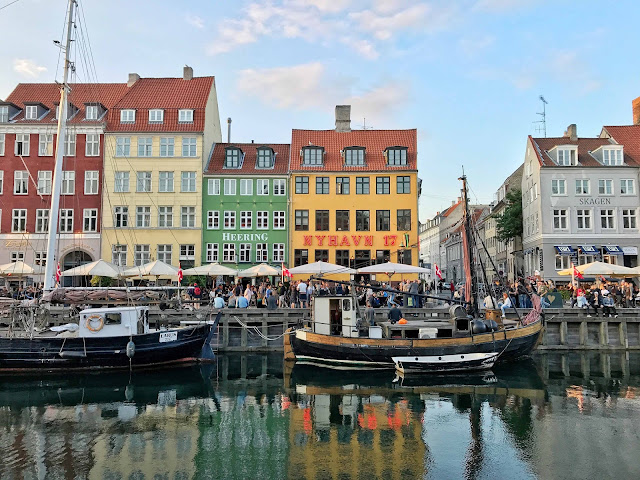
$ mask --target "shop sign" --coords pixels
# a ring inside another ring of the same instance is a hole
[[[303,246],[314,246],[314,239],[317,246],[333,246],[335,247],[352,246],[359,247],[357,246],[372,247],[374,244],[374,236],[370,235],[344,235],[341,237],[338,235],[305,235],[303,238]],[[398,241],[398,235],[383,235],[383,246],[396,246]]]
[[[242,241],[246,242],[253,241],[268,242],[268,233],[236,233],[222,233],[222,241]]]

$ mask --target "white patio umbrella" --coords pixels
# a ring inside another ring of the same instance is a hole
[[[128,277],[134,277],[138,276],[142,277],[147,276],[153,276],[157,277],[162,276],[177,276],[178,268],[158,260],[156,260],[143,265],[130,268],[123,272],[123,276]]]
[[[248,269],[239,271],[238,274],[239,277],[251,277],[272,276],[276,276],[281,274],[281,270],[264,263],[262,263],[249,268]]]
[[[38,274],[43,274],[42,270],[34,267],[22,261],[18,261],[2,265],[0,265],[0,276],[13,276],[17,277]]]
[[[356,273],[355,269],[321,261],[316,262],[291,268],[288,270],[292,275],[301,274],[321,275],[332,274],[352,274]]]
[[[636,269],[597,261],[581,265],[575,267],[577,271],[586,276],[597,276],[620,277],[622,278],[627,277],[631,277],[640,275],[640,273],[636,267]],[[568,276],[573,274],[573,268],[568,268],[558,272],[559,275]]]
[[[237,270],[224,266],[218,263],[212,263],[204,265],[183,270],[183,275],[203,275],[215,277],[221,275],[236,276],[238,272]]]
[[[123,268],[112,263],[99,259],[99,260],[72,268],[62,272],[62,276],[96,276],[113,278],[117,278],[123,276]]]
[[[358,269],[357,272],[369,274],[370,273],[401,274],[424,273],[429,273],[432,271],[426,268],[409,265],[390,262],[372,265]]]

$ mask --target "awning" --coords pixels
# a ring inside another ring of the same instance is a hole
[[[623,255],[624,253],[620,246],[614,245],[604,245],[605,250],[607,254],[612,255]]]
[[[581,252],[581,253],[589,255],[595,255],[600,253],[598,249],[597,249],[595,245],[580,245],[579,248]]]
[[[555,248],[558,254],[563,255],[573,255],[576,253],[574,249],[570,246],[566,245],[556,245]]]
[[[638,255],[638,248],[636,247],[631,247],[623,246],[622,248],[624,255]]]

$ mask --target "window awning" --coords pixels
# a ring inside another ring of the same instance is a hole
[[[555,248],[558,254],[563,255],[573,255],[576,253],[574,249],[571,246],[567,245],[556,245]]]
[[[599,253],[599,251],[596,247],[595,245],[580,245],[579,248],[581,252],[581,253],[589,255],[595,255]]]
[[[623,255],[624,253],[621,247],[616,245],[604,245],[605,250],[607,254],[612,255]]]

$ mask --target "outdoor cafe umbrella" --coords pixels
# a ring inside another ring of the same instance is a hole
[[[390,262],[372,265],[358,269],[357,272],[366,274],[375,273],[384,273],[390,275],[396,274],[431,273],[430,269],[409,265]]]
[[[298,266],[289,269],[289,273],[293,275],[300,274],[322,275],[329,274],[353,274],[357,272],[350,268],[322,261],[318,261],[313,263]]]
[[[28,264],[22,261],[18,261],[2,265],[0,265],[0,276],[13,276],[18,277],[44,273],[39,269],[37,269]]]
[[[218,263],[213,263],[204,265],[183,270],[183,275],[188,276],[194,275],[197,276],[201,275],[215,277],[222,275],[232,276],[236,276],[238,272],[234,269],[224,266]]]
[[[123,276],[128,277],[132,277],[141,276],[139,277],[152,276],[158,277],[161,276],[177,276],[178,272],[178,268],[158,260],[139,266],[136,266],[128,269],[123,272]]]
[[[281,274],[281,270],[264,263],[262,263],[249,268],[248,269],[239,271],[238,274],[239,277],[251,277],[272,276],[276,276]]]
[[[123,276],[123,268],[112,263],[99,259],[99,260],[69,269],[62,272],[62,276],[93,276],[115,278]]]
[[[639,274],[638,270],[623,266],[597,261],[577,266],[575,268],[577,272],[584,276],[595,277],[599,276],[616,277],[622,277],[620,278],[638,276]],[[558,272],[559,275],[566,276],[572,275],[574,272],[573,266],[572,268],[565,269]]]

